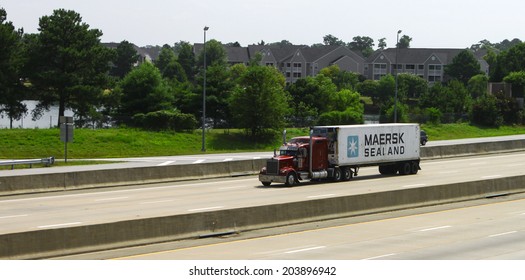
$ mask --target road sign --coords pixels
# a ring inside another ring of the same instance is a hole
[[[60,116],[59,120],[60,124],[60,140],[65,143],[64,151],[65,157],[65,161],[67,164],[67,143],[69,142],[73,142],[73,133],[74,129],[73,122],[73,117],[65,116]]]

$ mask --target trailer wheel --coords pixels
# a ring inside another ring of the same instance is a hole
[[[411,163],[409,162],[403,162],[405,163],[401,163],[399,167],[399,174],[402,175],[406,175],[411,174]]]
[[[286,177],[286,180],[285,185],[287,186],[291,186],[295,185],[296,181],[297,181],[296,174],[294,172],[290,172]]]
[[[347,167],[343,167],[342,170],[342,179],[343,181],[347,181],[351,180],[353,176],[353,172],[352,172],[351,168]]]
[[[415,174],[414,175],[418,173],[419,167],[419,163],[417,161],[413,161],[412,163],[411,161],[411,174]]]
[[[262,182],[263,186],[270,186],[271,184],[271,182]]]
[[[385,175],[392,175],[396,174],[399,168],[395,165],[381,165],[380,167],[379,165],[379,170],[380,174]]]

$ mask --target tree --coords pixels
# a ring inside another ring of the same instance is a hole
[[[171,46],[170,46],[166,44],[162,46],[162,47],[158,57],[154,62],[154,65],[159,69],[162,74],[168,66],[171,62],[171,61],[176,59],[175,53]]]
[[[129,42],[125,40],[118,44],[116,51],[116,56],[113,62],[114,66],[111,72],[112,75],[117,77],[121,79],[128,73],[129,73],[134,66],[139,60],[140,56],[139,55],[134,47],[134,45]]]
[[[470,108],[471,100],[469,92],[463,84],[456,80],[451,81],[445,86],[440,83],[437,83],[430,87],[428,91],[420,97],[419,102],[421,108],[437,108],[442,114],[442,123],[449,123],[455,121],[460,118],[466,113],[468,112],[468,108]]]
[[[282,48],[282,47],[291,46],[293,45],[290,41],[286,40],[281,40],[280,42],[276,42],[268,44],[269,46],[273,46],[277,47]]]
[[[353,41],[348,44],[348,47],[352,50],[361,52],[365,57],[368,57],[373,51],[374,41],[372,38],[365,36],[355,36],[357,37],[353,37]]]
[[[120,102],[121,106],[119,110],[120,115],[127,123],[131,122],[129,118],[140,113],[145,114],[152,112],[172,109],[173,97],[166,83],[162,78],[160,71],[155,66],[150,63],[144,63],[134,69],[118,83],[116,90],[120,95]]]
[[[403,102],[407,102],[409,98],[418,98],[428,90],[428,82],[422,78],[417,75],[408,73],[400,73],[398,76],[398,98]]]
[[[387,103],[395,97],[395,80],[394,76],[390,75],[383,76],[379,81],[377,86],[377,90],[372,97],[373,102],[377,107],[382,108],[389,104]],[[400,97],[398,94],[398,98],[402,99],[404,98]]]
[[[225,65],[227,61],[227,54],[225,49],[219,41],[215,40],[211,40],[206,43],[206,63],[207,67],[217,64]],[[202,69],[204,64],[204,49],[198,54],[197,64],[200,69]]]
[[[89,24],[83,23],[80,14],[70,10],[59,9],[54,11],[51,16],[43,16],[39,22],[39,33],[27,48],[28,52],[28,61],[26,65],[25,72],[31,83],[38,91],[39,104],[33,114],[37,118],[44,109],[48,109],[50,105],[58,103],[59,107],[59,116],[63,116],[66,108],[71,108],[77,112],[78,116],[83,116],[89,112],[88,108],[92,108],[97,105],[97,100],[108,81],[109,62],[113,59],[113,51],[101,45],[100,40],[102,33],[99,29],[89,29]]]
[[[480,65],[478,61],[474,56],[472,52],[468,50],[463,50],[454,57],[451,64],[446,65],[444,73],[449,77],[453,79],[457,79],[465,85],[467,84],[470,79],[474,76],[482,73],[480,69]]]
[[[251,65],[247,70],[239,79],[239,83],[233,92],[230,103],[230,109],[234,118],[237,127],[244,128],[249,132],[250,136],[254,137],[261,136],[270,131],[281,130],[285,125],[285,117],[289,109],[288,105],[290,100],[289,96],[284,90],[285,80],[282,74],[276,68],[256,65]]]
[[[497,77],[499,81],[509,74],[509,73],[514,72],[525,71],[525,43],[520,43],[503,52],[499,54],[497,59],[498,69],[497,69],[499,76]]]
[[[477,98],[487,94],[488,78],[485,74],[479,74],[474,76],[470,79],[468,83],[467,88],[472,98]]]
[[[379,39],[378,43],[378,47],[381,51],[382,50],[386,49],[387,45],[386,40],[386,38],[382,38],[380,39]]]
[[[514,96],[523,98],[525,95],[525,69],[524,71],[512,72],[507,75],[503,80],[504,82],[512,84],[512,91]]]
[[[472,106],[469,116],[472,123],[480,125],[489,126],[493,126],[498,127],[503,124],[503,118],[500,113],[497,103],[497,99],[495,96],[487,94],[475,100]]]
[[[10,120],[10,129],[13,125],[13,120],[20,120],[27,112],[27,108],[22,102],[24,98],[24,89],[20,82],[20,63],[21,65],[20,54],[22,30],[16,31],[12,23],[7,21],[7,14],[4,9],[0,9],[0,114],[6,114]]]
[[[331,65],[320,70],[319,74],[323,75],[330,78],[335,85],[337,86],[338,90],[345,89],[355,89],[361,78],[359,74],[351,72],[345,71],[341,71],[338,65]]]
[[[187,42],[180,41],[179,45],[178,56],[178,61],[184,70],[186,74],[186,76],[189,81],[193,81],[194,80],[195,70],[195,55],[193,51],[193,47]]]
[[[412,40],[412,38],[407,35],[403,35],[399,40],[398,44],[397,45],[398,48],[410,48],[410,44]]]
[[[219,64],[215,63],[207,68],[206,95],[206,117],[212,119],[214,127],[218,127],[227,125],[231,119],[228,104],[231,93],[234,87],[230,70],[225,64]],[[203,86],[203,77],[199,76],[198,79],[199,82],[197,87],[199,95],[203,93],[202,84]]]
[[[323,37],[323,41],[324,45],[333,46],[340,46],[344,45],[344,42],[338,38],[330,34],[327,35]]]

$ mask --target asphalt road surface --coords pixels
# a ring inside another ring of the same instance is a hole
[[[165,216],[223,209],[299,201],[407,188],[418,188],[431,185],[521,175],[525,174],[525,153],[510,153],[506,154],[424,161],[421,163],[422,169],[417,175],[405,176],[380,176],[376,167],[364,168],[360,170],[359,176],[348,182],[328,183],[306,183],[290,188],[278,185],[262,187],[256,176],[250,176],[171,183],[54,193],[0,197],[0,233],[22,232],[40,229],[75,226],[149,217]]]
[[[488,204],[467,206],[454,209],[439,210],[425,213],[340,225],[249,239],[229,241],[224,239],[219,243],[129,256],[120,259],[161,260],[165,259],[178,260],[314,260],[476,260],[484,259],[495,260],[525,260],[525,196],[520,198],[515,200],[504,199]]]

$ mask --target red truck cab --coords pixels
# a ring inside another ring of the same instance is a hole
[[[279,150],[279,154],[274,154],[273,158],[267,160],[267,166],[262,168],[259,174],[259,179],[264,186],[269,186],[272,182],[277,183],[283,183],[288,186],[292,186],[300,180],[304,180],[309,178],[313,178],[312,173],[321,170],[326,170],[328,167],[328,139],[324,137],[312,137],[305,136],[292,138],[289,142],[282,145]],[[311,150],[310,146],[310,140],[313,146]],[[312,153],[312,157],[310,159],[310,153]]]

